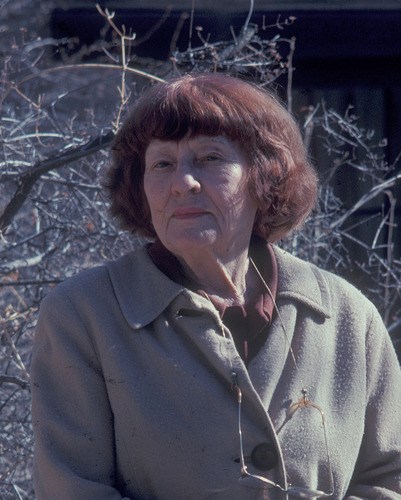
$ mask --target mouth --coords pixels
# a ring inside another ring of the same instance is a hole
[[[190,219],[200,217],[205,215],[209,213],[202,209],[195,207],[180,207],[182,208],[178,208],[173,212],[172,216],[173,218],[182,220],[185,219]]]

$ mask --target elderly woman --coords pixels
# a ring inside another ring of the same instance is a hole
[[[107,180],[112,199],[112,211],[127,229],[150,239],[150,243],[112,263],[86,271],[58,286],[43,302],[37,328],[32,366],[33,422],[36,436],[35,479],[38,500],[192,499],[278,499],[290,497],[376,498],[401,499],[401,374],[389,336],[374,306],[347,282],[292,256],[272,244],[302,223],[316,201],[316,176],[308,161],[296,123],[272,95],[249,83],[219,74],[186,76],[154,86],[140,98],[113,143],[114,160]]]

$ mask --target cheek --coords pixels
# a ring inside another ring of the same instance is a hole
[[[239,178],[235,185],[230,185],[231,189],[227,191],[226,197],[228,197],[236,201],[236,203],[242,206],[250,205],[254,202],[251,196],[245,178]]]
[[[165,212],[166,205],[168,201],[168,194],[165,188],[166,183],[153,182],[153,181],[148,179],[147,182],[144,178],[144,192],[151,218],[153,223],[157,225],[160,223],[164,216],[166,211]]]
[[[154,208],[156,208],[158,200],[160,199],[160,194],[155,183],[146,178],[146,175],[144,178],[144,192],[150,209],[152,212]]]

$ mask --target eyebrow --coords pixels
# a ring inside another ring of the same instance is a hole
[[[224,145],[227,145],[227,139],[223,136],[208,136],[200,135],[202,136],[197,136],[193,137],[190,141],[194,141],[200,143],[212,142]]]
[[[158,153],[164,154],[169,153],[171,150],[171,146],[166,142],[174,142],[172,141],[161,141],[156,144],[149,144],[145,152],[145,156],[148,154],[160,154]]]

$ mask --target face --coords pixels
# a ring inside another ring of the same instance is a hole
[[[144,189],[150,209],[154,228],[162,243],[171,251],[177,255],[183,255],[188,251],[206,248],[222,255],[227,255],[248,248],[256,211],[256,205],[249,195],[247,184],[247,174],[249,163],[247,156],[235,142],[223,136],[199,136],[187,137],[177,141],[165,141],[154,139],[150,142],[145,155]]]

